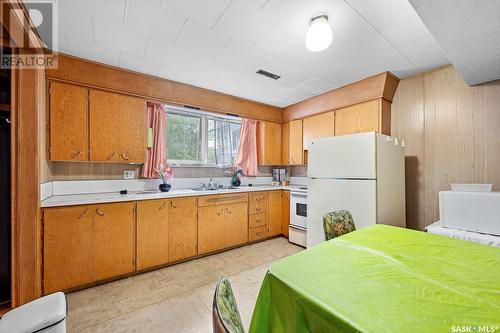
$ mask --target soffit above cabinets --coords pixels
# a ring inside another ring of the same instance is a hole
[[[469,85],[473,85],[500,79],[500,0],[483,0],[479,1],[463,0],[409,0],[424,23],[441,46],[451,62],[462,75],[464,79]]]
[[[381,0],[377,1],[351,0],[219,0],[210,1],[194,0],[172,0],[59,0],[59,50],[63,53],[205,88],[277,106],[283,107],[382,72],[389,71],[402,78],[445,65],[449,62],[407,0]],[[304,41],[309,18],[319,12],[324,12],[329,15],[334,37],[332,45],[324,52],[312,53],[305,48]],[[272,80],[255,73],[259,68],[281,76],[280,80]]]

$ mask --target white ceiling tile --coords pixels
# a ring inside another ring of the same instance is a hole
[[[126,26],[131,30],[162,40],[169,43],[173,43],[178,35],[186,19],[178,16],[159,6],[152,5],[136,0],[129,0],[127,10],[125,21]]]
[[[218,0],[209,1],[195,0],[175,1],[171,0],[59,0],[61,4],[59,38],[61,50],[80,57],[211,89],[254,100],[279,106],[285,106],[384,71],[391,71],[402,78],[437,66],[444,59],[424,26],[408,8],[406,0],[381,0],[377,1],[343,0]],[[329,15],[334,37],[332,45],[324,52],[312,53],[305,48],[304,41],[310,17],[322,11]],[[277,81],[255,74],[260,68],[283,76]]]
[[[124,17],[126,0],[59,0],[59,5],[68,7],[99,18],[113,23],[123,23],[123,19]]]
[[[144,57],[167,65],[181,68],[181,67],[185,65],[190,58],[193,52],[172,45],[156,39],[150,38],[146,50]]]
[[[274,13],[270,13],[266,11],[261,11],[262,0],[234,0],[216,24],[213,29],[221,33],[225,34],[238,41],[249,45],[255,42],[276,25],[278,22],[273,16]]]
[[[100,20],[95,19],[94,21],[95,43],[101,45],[105,45],[139,56],[143,56],[147,45],[148,38],[145,36],[127,29],[122,25],[111,24]]]
[[[439,43],[451,62],[461,74],[469,85],[473,85],[500,79],[500,0],[483,0],[479,1],[463,0],[435,0],[431,1],[423,0],[410,0],[411,4],[435,38]]]
[[[371,24],[408,58],[421,71],[427,71],[431,69],[449,64],[448,60],[438,44],[413,9],[408,1],[394,0],[380,0],[376,1],[354,0],[345,0],[354,8]],[[380,7],[388,9],[386,10],[379,10]]]
[[[134,71],[156,76],[159,74],[162,64],[158,62],[152,60],[148,60],[138,56],[123,51],[120,53],[119,66],[128,69]]]
[[[175,45],[203,55],[212,56],[216,54],[230,39],[229,37],[221,33],[214,32],[208,28],[193,21],[188,20],[184,26],[175,44]]]
[[[177,0],[163,0],[162,5],[164,7],[171,11],[188,18],[207,27],[212,27],[220,16],[231,2],[231,0],[213,0],[209,1],[203,0],[185,0],[181,1]]]

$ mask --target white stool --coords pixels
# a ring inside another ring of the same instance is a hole
[[[67,305],[64,293],[58,292],[38,299],[7,312],[0,320],[0,333],[31,333],[35,332],[52,333],[66,333],[66,325]]]

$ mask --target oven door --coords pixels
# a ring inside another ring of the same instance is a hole
[[[300,192],[291,192],[290,217],[290,225],[291,225],[300,229],[307,230],[307,194]]]

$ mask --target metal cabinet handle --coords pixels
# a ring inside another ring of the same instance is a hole
[[[171,207],[176,208],[177,208],[177,205],[173,202],[171,201],[170,203]]]
[[[167,202],[164,202],[160,205],[159,210],[161,210],[165,207],[166,203]]]
[[[104,216],[105,215],[103,211],[99,208],[98,209],[97,207],[96,212],[99,216]]]
[[[128,154],[126,153],[122,153],[121,156],[124,160],[129,160]]]
[[[80,156],[82,152],[80,151],[79,151],[71,158],[74,159],[75,159]]]
[[[256,220],[256,223],[261,223],[262,221],[263,220],[260,219]]]
[[[221,216],[224,211],[224,208],[220,208],[222,209],[218,212],[218,216]]]
[[[262,198],[261,197],[257,197],[256,200],[257,201],[261,201]]]
[[[109,158],[107,159],[109,160],[115,157],[116,153],[117,152],[113,152]]]
[[[259,207],[255,209],[257,210],[255,211],[261,211],[261,208]]]
[[[88,209],[87,209],[79,216],[79,220],[80,219],[86,216],[88,212]]]
[[[257,231],[256,236],[261,236],[262,234],[262,232],[258,232]]]
[[[229,208],[226,208],[226,212],[229,214],[231,214],[232,213],[230,209],[229,211]]]

